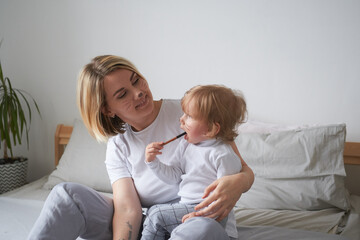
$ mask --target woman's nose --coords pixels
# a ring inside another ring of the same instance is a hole
[[[140,89],[134,89],[134,96],[136,99],[140,98],[144,96],[144,92]]]

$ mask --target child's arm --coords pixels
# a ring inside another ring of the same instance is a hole
[[[181,180],[181,176],[183,173],[181,166],[180,160],[171,161],[172,163],[176,163],[177,164],[169,165],[165,164],[160,161],[156,157],[156,156],[161,154],[161,149],[163,149],[163,142],[156,142],[149,144],[146,148],[145,153],[146,163],[159,179],[166,183],[171,184],[175,184],[180,182]],[[174,158],[176,155],[176,153],[174,153]]]

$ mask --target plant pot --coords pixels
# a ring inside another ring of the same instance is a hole
[[[19,158],[12,163],[0,164],[0,194],[14,189],[24,185],[25,183],[26,185],[27,171],[28,162],[27,158]]]

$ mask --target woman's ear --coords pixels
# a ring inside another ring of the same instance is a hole
[[[215,122],[215,124],[214,122],[211,128],[206,135],[211,138],[215,138],[219,132],[220,131],[220,127],[219,123]]]
[[[111,117],[109,118],[114,118],[115,117],[115,113],[113,113],[109,110],[108,109],[106,106],[104,106],[101,108],[101,112],[106,116]]]

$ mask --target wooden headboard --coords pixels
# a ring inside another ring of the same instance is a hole
[[[73,128],[72,126],[68,126],[61,124],[60,123],[57,127],[55,135],[55,166],[57,166],[67,144],[68,144]],[[344,164],[360,165],[360,142],[347,142],[345,143],[344,152]]]
[[[62,124],[58,124],[56,129],[55,136],[55,166],[57,166],[62,155],[64,153],[65,147],[68,143],[71,135],[72,133],[73,127],[71,126],[66,126]]]
[[[344,151],[344,163],[347,164],[360,165],[360,142],[345,142]]]

